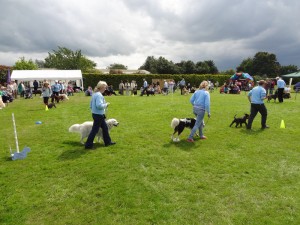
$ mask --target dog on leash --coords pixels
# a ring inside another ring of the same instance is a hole
[[[83,141],[90,133],[92,129],[93,123],[93,121],[88,121],[81,124],[76,124],[72,125],[69,129],[69,132],[73,132],[80,133],[81,135],[80,143],[84,144],[84,141]],[[108,128],[109,132],[113,127],[117,127],[119,124],[119,122],[115,119],[109,119],[106,121]],[[99,131],[96,136],[97,136],[98,142],[100,142],[101,137],[103,140],[103,135],[102,130],[100,127]]]
[[[64,101],[65,100],[69,100],[68,96],[65,94],[59,94],[60,100]]]
[[[48,105],[48,109],[50,109],[54,107],[55,109],[56,107],[56,106],[54,102],[53,103],[49,103]]]
[[[249,114],[246,114],[242,117],[237,118],[235,114],[234,119],[230,125],[230,128],[235,122],[236,124],[235,128],[236,126],[237,128],[239,124],[241,128],[243,123],[247,126],[247,119],[249,118]]]
[[[278,90],[276,90],[274,94],[271,94],[267,96],[267,102],[270,102],[273,98],[275,103],[276,101],[276,100],[278,97]]]
[[[275,94],[271,94],[267,96],[267,102],[270,102],[273,98],[275,103],[276,101],[276,100],[278,97],[278,95],[276,91]]]
[[[175,142],[176,142],[180,141],[179,137],[180,135],[186,127],[187,128],[192,129],[194,126],[196,122],[196,119],[194,118],[182,118],[184,119],[173,118],[171,122],[171,126],[174,130],[174,132],[171,137],[171,139]],[[174,137],[174,136],[177,132],[177,137]],[[198,136],[200,136],[197,133],[195,134]],[[203,128],[204,126],[204,120],[203,122]]]

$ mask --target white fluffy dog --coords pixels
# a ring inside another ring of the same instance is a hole
[[[63,100],[69,100],[68,96],[65,94],[60,94],[58,95],[63,97]]]
[[[81,139],[80,141],[83,145],[84,143],[83,139],[87,137],[91,131],[93,125],[93,121],[88,121],[81,124],[76,124],[72,125],[69,129],[69,132],[73,132],[80,133],[81,135]],[[115,119],[108,119],[106,121],[108,128],[109,132],[114,126],[118,126],[119,122]],[[101,138],[103,139],[102,129],[100,127],[99,131],[96,136],[98,137],[98,141],[99,143]]]

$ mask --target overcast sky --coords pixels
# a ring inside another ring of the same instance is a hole
[[[275,54],[281,65],[296,65],[300,68],[300,21],[299,14],[300,0],[87,0],[83,1],[67,0],[0,0],[1,9],[0,20],[0,65],[12,66],[21,56],[28,60],[43,60],[59,46],[68,48],[74,51],[79,50],[88,58],[97,63],[97,68],[105,68],[111,64],[118,63],[128,66],[128,69],[136,69],[142,65],[148,56],[163,57],[176,63],[185,60],[191,60],[195,62],[207,60],[213,60],[219,70],[235,69],[245,58],[252,57],[259,51],[264,51]]]

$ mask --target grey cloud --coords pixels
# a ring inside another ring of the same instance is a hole
[[[300,34],[299,27],[300,23],[297,17],[300,4],[297,0],[284,1],[280,0],[261,1],[257,0],[233,0],[229,1],[221,0],[188,0],[184,1],[174,0],[121,0],[105,1],[91,0],[84,2],[75,2],[70,0],[32,1],[3,0],[1,4],[2,12],[0,16],[0,63],[5,61],[14,54],[19,57],[23,55],[39,55],[56,50],[58,45],[75,50],[80,50],[89,57],[101,59],[106,62],[119,56],[122,60],[132,57],[128,62],[138,68],[141,64],[134,65],[134,61],[140,63],[142,55],[146,59],[148,55],[163,56],[175,62],[188,59],[196,61],[209,60],[214,60],[219,69],[235,68],[244,58],[251,57],[258,51],[268,51],[276,54],[281,64],[300,64]]]

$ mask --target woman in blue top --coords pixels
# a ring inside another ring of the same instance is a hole
[[[196,122],[187,140],[189,142],[194,142],[194,141],[193,137],[197,130],[199,130],[200,139],[207,139],[207,137],[203,135],[203,121],[206,111],[208,114],[209,119],[210,117],[210,95],[208,91],[208,82],[206,81],[202,81],[200,85],[198,90],[193,94],[190,100],[190,101],[193,106],[193,112],[196,116]]]
[[[103,138],[105,146],[113,145],[117,143],[113,142],[112,142],[109,134],[107,125],[105,119],[105,112],[107,108],[110,103],[106,102],[102,94],[106,90],[107,84],[107,83],[103,81],[99,81],[95,89],[91,99],[90,106],[92,113],[93,121],[94,119],[92,129],[85,144],[85,149],[93,149],[93,143],[94,139],[100,128],[101,127],[103,135]]]

